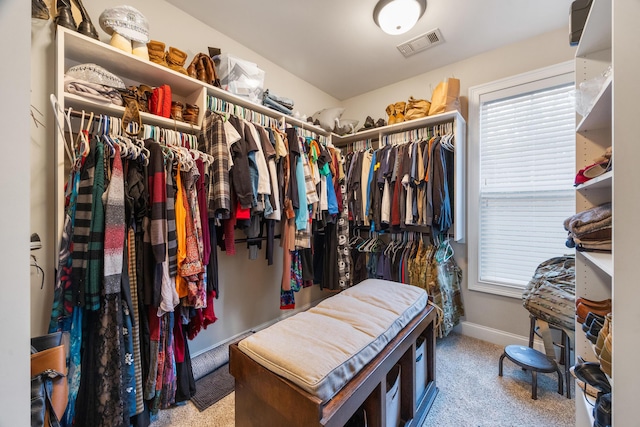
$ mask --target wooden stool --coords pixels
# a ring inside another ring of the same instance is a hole
[[[510,360],[524,369],[532,371],[532,399],[537,400],[537,372],[549,373],[556,372],[558,376],[558,393],[563,395],[563,376],[556,362],[546,357],[546,355],[530,347],[518,345],[507,345],[499,360],[499,376],[503,376],[503,361],[505,356]]]

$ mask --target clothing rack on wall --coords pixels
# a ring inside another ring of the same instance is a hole
[[[306,139],[304,140],[314,139],[319,143],[326,146],[330,141],[330,137],[323,135],[318,134],[312,130],[305,128],[301,126],[293,126],[296,130],[299,137]]]
[[[391,145],[399,145],[408,142],[431,138],[433,136],[453,135],[453,122],[449,122],[428,127],[423,127],[397,133],[385,135],[382,138],[382,146]]]
[[[265,127],[274,127],[284,131],[289,126],[296,128],[298,135],[303,138],[312,138],[325,145],[330,141],[330,136],[320,134],[315,130],[310,127],[305,127],[304,121],[288,119],[295,123],[288,123],[286,117],[280,117],[277,111],[272,112],[276,117],[256,111],[249,107],[242,106],[214,96],[207,95],[207,109],[224,116],[233,115],[240,117],[257,125]]]
[[[385,229],[377,231],[371,229],[371,226],[357,225],[351,225],[350,229],[353,235],[352,239],[357,237],[361,237],[361,232],[369,233],[370,236],[377,234],[379,237],[385,235],[391,236],[391,239],[395,239],[397,235],[403,236],[418,235],[425,239],[426,243],[430,237],[436,246],[440,241],[456,237],[451,233],[447,233],[437,234],[432,236],[431,228],[424,225],[406,225],[405,228],[397,229]]]
[[[347,153],[355,152],[358,151],[362,151],[373,148],[373,144],[374,140],[372,139],[363,139],[365,140],[356,141],[348,143],[347,144]]]
[[[268,240],[268,237],[264,236],[260,237],[248,238],[238,238],[234,239],[234,243],[248,243]],[[281,234],[276,234],[275,236],[274,234],[274,239],[279,239],[281,238]]]
[[[137,123],[130,122],[127,128],[129,135],[123,134],[121,118],[101,114],[97,115],[83,111],[67,108],[64,113],[70,117],[81,119],[78,131],[78,142],[75,151],[81,155],[86,155],[86,144],[82,144],[84,140],[81,136],[84,130],[87,135],[90,129],[92,133],[109,134],[120,142],[124,141],[129,150],[122,149],[122,156],[135,159],[139,156],[142,161],[148,162],[148,151],[141,140],[152,139],[168,149],[165,153],[169,158],[187,159],[186,155],[190,154],[193,159],[201,158],[206,165],[210,165],[213,161],[213,157],[198,150],[198,142],[195,134],[185,132],[172,129],[168,129],[153,125],[145,124],[140,131]],[[71,163],[76,165],[78,158],[73,156],[68,147],[67,153]],[[86,118],[89,122],[85,129],[84,122]],[[71,126],[70,119],[67,126]],[[126,146],[121,143],[122,148]],[[131,135],[139,135],[137,137]]]
[[[239,117],[261,126],[279,126],[279,123],[278,119],[256,111],[250,108],[239,105],[213,96],[207,95],[207,108],[212,111],[225,116],[232,115]]]

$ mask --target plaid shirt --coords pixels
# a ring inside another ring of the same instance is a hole
[[[227,144],[225,138],[224,122],[220,116],[208,110],[203,121],[202,130],[198,137],[198,149],[203,152],[212,156],[213,160],[208,177],[210,181],[206,187],[208,188],[208,214],[209,218],[213,218],[228,219],[231,211],[231,203],[229,169],[230,156]]]

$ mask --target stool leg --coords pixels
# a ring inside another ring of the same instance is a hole
[[[571,345],[569,335],[563,331],[564,345],[564,358],[565,362],[564,367],[565,373],[565,377],[566,397],[570,399],[571,397],[571,388],[570,384],[571,378],[570,371],[570,367],[573,363],[571,361]]]
[[[557,367],[558,383],[558,394],[562,395],[563,393],[563,374],[561,371],[559,367]],[[570,384],[567,384],[567,388],[569,385]]]
[[[533,370],[532,371],[532,398],[533,400],[537,400],[537,371]]]
[[[500,358],[499,361],[499,376],[503,376],[503,361],[506,355],[506,353],[503,353]]]
[[[533,315],[530,315],[530,324],[529,343],[529,347],[533,348],[534,336],[535,333],[536,319]]]

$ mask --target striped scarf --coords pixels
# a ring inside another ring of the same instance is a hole
[[[125,231],[124,177],[119,145],[114,144],[115,152],[112,168],[111,180],[108,187],[106,196],[105,217],[104,265],[104,285],[106,294],[112,294],[120,292],[123,263],[123,255]]]

